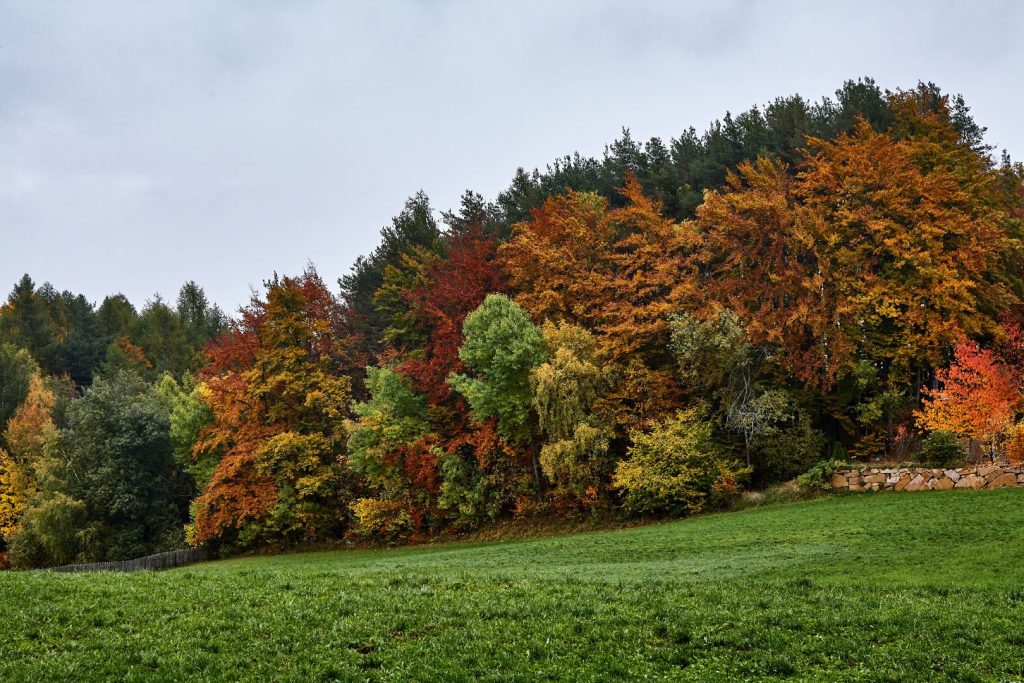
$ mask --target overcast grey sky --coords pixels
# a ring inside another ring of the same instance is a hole
[[[183,281],[194,278],[225,309],[234,310],[270,273],[297,274],[310,259],[330,283],[376,244],[378,231],[415,191],[424,189],[437,209],[451,208],[468,187],[491,199],[507,185],[517,167],[533,168],[574,150],[595,156],[627,125],[638,139],[675,136],[685,129],[795,91],[812,100],[831,94],[846,79],[870,74],[884,88],[911,87],[923,79],[964,95],[991,143],[1023,158],[1024,2],[928,2],[636,2],[240,2],[187,0],[55,3],[0,0],[0,290],[5,293],[23,272],[99,301],[108,293],[123,292],[139,307],[156,291],[172,299]]]

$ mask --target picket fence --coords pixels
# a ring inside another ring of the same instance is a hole
[[[48,571],[63,572],[81,572],[104,571],[125,572],[166,569],[205,561],[211,558],[210,550],[205,547],[197,547],[170,551],[131,560],[74,564],[52,567]]]

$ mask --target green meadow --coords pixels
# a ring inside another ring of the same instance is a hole
[[[156,573],[57,574],[37,571],[0,573],[0,681],[185,680],[391,681],[677,680],[980,681],[1024,680],[1024,489],[845,496],[743,510],[630,529],[496,543],[455,543],[404,548],[244,557]]]

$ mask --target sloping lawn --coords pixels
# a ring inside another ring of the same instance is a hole
[[[457,544],[375,551],[310,553],[228,560],[159,573],[101,574],[0,573],[0,681],[86,680],[725,680],[1024,680],[1024,489],[849,496],[715,515],[635,529],[494,544]]]

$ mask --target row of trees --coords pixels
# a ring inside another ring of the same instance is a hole
[[[365,535],[395,540],[473,527],[507,514],[688,514],[724,503],[742,487],[789,479],[826,457],[908,459],[922,434],[935,430],[982,440],[995,452],[1024,453],[1017,418],[1024,365],[1020,328],[1024,169],[1005,160],[996,165],[962,99],[944,97],[933,85],[886,93],[861,80],[816,105],[793,97],[715,124],[707,133],[637,145],[627,136],[610,146],[601,161],[572,157],[531,175],[521,173],[493,205],[471,192],[438,223],[424,195],[412,197],[371,254],[358,260],[336,295],[312,267],[296,277],[276,277],[229,323],[188,285],[174,310],[158,301],[114,327],[111,298],[93,313],[103,358],[76,375],[66,363],[69,333],[39,334],[24,319],[65,320],[56,314],[27,316],[18,285],[0,319],[8,343],[0,362],[15,389],[3,389],[2,531],[20,565],[127,556],[180,542],[183,521],[188,542],[244,547]]]
[[[192,444],[210,412],[190,374],[203,365],[203,346],[228,331],[228,319],[194,282],[184,284],[173,307],[157,296],[139,312],[121,295],[107,297],[98,308],[72,292],[58,293],[49,283],[37,287],[27,275],[17,282],[0,313],[0,537],[15,550],[15,561],[24,566],[67,563],[79,559],[122,559],[182,545],[190,502],[202,489],[213,465],[193,460]]]
[[[141,360],[152,378],[169,371],[176,378],[203,365],[202,350],[204,345],[228,329],[228,318],[219,308],[208,301],[203,289],[193,282],[186,283],[181,289],[173,306],[157,295],[139,311],[122,295],[107,296],[98,308],[81,295],[68,291],[58,292],[49,282],[37,287],[27,274],[14,287],[0,313],[0,341],[26,350],[44,374],[61,377],[66,376],[79,387],[88,386],[97,372],[105,365],[115,365]]]

